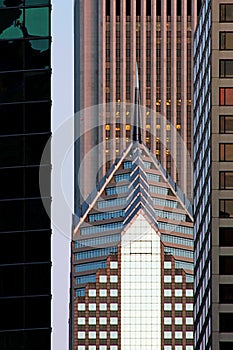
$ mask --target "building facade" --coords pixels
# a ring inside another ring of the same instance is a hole
[[[157,157],[163,166],[188,197],[192,199],[192,89],[192,34],[195,27],[199,1],[176,0],[172,1],[130,0],[76,0],[75,5],[75,111],[78,115],[75,119],[75,130],[76,146],[75,153],[76,171],[75,180],[77,210],[80,203],[92,190],[96,183],[96,179],[100,180],[120,153],[129,145],[131,132],[130,127],[132,123],[132,104],[134,100],[135,67],[137,61],[141,88],[141,103],[144,107],[142,125],[142,138],[144,143]],[[77,189],[87,176],[91,177],[89,183],[85,181],[85,190],[81,189],[84,194],[80,199],[80,193]],[[88,108],[94,105],[103,105],[88,118],[91,112]],[[93,155],[88,161],[86,155],[92,151]],[[85,157],[85,163],[80,170],[80,165]],[[78,180],[79,175],[83,181]]]
[[[190,203],[146,146],[134,140],[116,161],[80,209],[78,221],[74,225],[72,248],[71,297],[70,332],[70,350],[76,349],[81,350],[159,349],[168,350],[193,350],[193,223]]]
[[[0,307],[1,311],[0,332],[0,349],[5,350],[22,349],[49,350],[51,333],[51,266],[50,247],[51,229],[50,220],[43,205],[39,187],[39,175],[42,152],[51,134],[50,124],[51,120],[51,97],[50,86],[51,74],[50,51],[51,44],[50,23],[51,4],[49,0],[0,0],[0,114],[1,118],[0,137],[0,274]],[[46,181],[47,189],[43,199],[49,209],[51,199],[50,188],[50,153],[43,162],[42,167]]]
[[[232,136],[233,130],[232,125],[233,86],[232,82],[233,72],[233,1],[203,1],[194,40],[194,195],[194,238],[195,242],[194,263],[195,267],[194,272],[195,279],[194,283],[195,301],[194,313],[195,325],[195,349],[202,350],[202,349],[225,350],[232,349],[233,345],[232,333],[233,307],[232,291],[233,279],[232,261],[233,257],[232,225],[233,211],[232,191],[233,187],[233,149]]]

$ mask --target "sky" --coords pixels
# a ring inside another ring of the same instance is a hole
[[[53,134],[52,159],[52,198],[53,196],[52,213],[53,232],[52,239],[52,345],[52,350],[68,350],[68,322],[70,263],[71,213],[73,205],[73,165],[71,124],[68,125],[70,142],[70,147],[63,145],[62,138],[63,122],[67,127],[67,120],[71,123],[73,112],[73,16],[74,0],[56,0],[52,2],[52,105],[52,130]],[[57,221],[57,213],[62,213],[62,226]],[[68,203],[68,209],[63,211],[63,206]],[[61,188],[57,191],[57,185]]]

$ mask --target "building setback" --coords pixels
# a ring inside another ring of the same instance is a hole
[[[75,151],[75,166],[76,210],[83,200],[78,189],[80,185],[79,175],[81,179],[81,183],[85,183],[85,189],[81,188],[84,200],[96,184],[96,177],[99,181],[120,153],[130,144],[130,140],[132,120],[132,108],[128,105],[134,101],[134,83],[136,60],[138,65],[141,88],[141,103],[144,107],[142,127],[142,139],[144,143],[158,159],[187,196],[192,199],[192,120],[192,33],[195,27],[198,7],[200,1],[194,0],[153,1],[149,0],[76,0],[75,5],[75,112],[83,111],[75,119],[75,136],[77,140]],[[99,113],[98,108],[89,119],[90,109],[85,114],[84,110],[92,106],[104,104]],[[87,162],[87,154],[92,150],[94,155]],[[79,168],[85,158],[83,168]],[[86,173],[90,179],[88,182]]]
[[[27,350],[49,350],[51,333],[51,278],[50,274],[51,270],[50,244],[51,230],[50,220],[43,205],[39,187],[39,172],[42,152],[51,134],[50,123],[51,98],[50,87],[51,74],[50,53],[51,40],[50,31],[50,18],[51,6],[49,0],[0,0],[0,114],[1,118],[0,137],[0,287],[0,308],[1,312],[0,331],[0,350],[22,349]],[[50,208],[50,153],[42,165],[46,189],[43,199]]]
[[[195,251],[194,255],[195,273],[195,280],[194,284],[195,298],[194,316],[195,320],[195,350],[228,350],[233,348],[232,334],[233,330],[233,242],[232,238],[233,228],[233,141],[232,137],[233,131],[233,117],[232,113],[233,99],[233,1],[212,1],[203,1],[195,35],[194,46],[194,178],[194,227]]]
[[[149,349],[178,350],[183,346],[187,350],[193,350],[193,223],[190,203],[146,146],[137,142],[141,137],[135,136],[136,138],[116,161],[80,209],[78,221],[74,225],[72,248],[71,297],[70,332],[70,349],[87,350]],[[139,135],[140,130],[134,134]]]

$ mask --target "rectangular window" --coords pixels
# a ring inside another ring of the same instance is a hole
[[[222,275],[232,275],[233,273],[233,256],[220,256],[219,259],[219,273]]]
[[[220,37],[219,42],[220,46],[220,50],[232,50],[233,48],[233,32],[220,32]]]
[[[219,160],[222,161],[233,161],[233,143],[223,143],[225,144],[220,144],[219,146],[220,148],[219,147],[220,153]]]
[[[229,171],[223,171],[225,172],[220,172],[219,177],[219,188],[222,189],[233,189],[233,172],[231,171],[227,172]]]
[[[233,115],[222,115],[220,116],[219,125],[219,129],[220,133],[229,133],[229,134],[233,133]]]
[[[220,60],[219,67],[219,77],[222,78],[229,78],[233,77],[233,60]]]
[[[224,200],[219,200],[219,217],[222,218],[232,218],[233,216],[233,200],[223,199]]]
[[[220,88],[219,91],[219,105],[222,106],[232,106],[233,104],[233,88]]]
[[[222,246],[233,246],[233,227],[220,227],[219,230],[219,245]]]
[[[233,284],[220,284],[219,287],[219,302],[225,304],[233,304]]]
[[[220,332],[233,332],[233,313],[220,313],[219,318],[219,322]]]
[[[233,22],[233,5],[231,4],[220,4],[220,22]]]

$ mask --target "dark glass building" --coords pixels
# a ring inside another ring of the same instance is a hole
[[[0,115],[1,119],[0,136],[0,306],[1,313],[0,328],[0,350],[45,350],[50,349],[51,319],[51,257],[50,249],[51,229],[50,219],[44,208],[39,187],[39,174],[42,152],[51,135],[51,74],[50,51],[51,44],[50,21],[51,5],[49,0],[0,0]],[[51,200],[50,185],[50,174],[51,170],[50,151],[48,157],[43,159],[42,169],[46,179],[47,190],[43,193],[43,200],[49,209]]]

